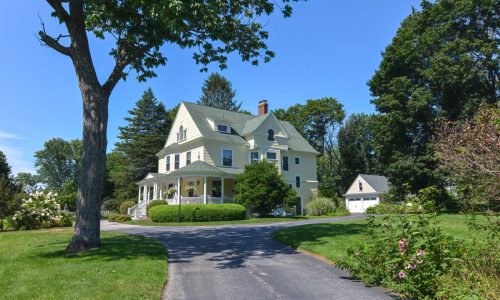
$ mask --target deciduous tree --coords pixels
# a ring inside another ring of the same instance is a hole
[[[99,213],[105,168],[107,139],[108,104],[111,93],[119,81],[126,78],[132,68],[140,81],[155,76],[154,67],[166,64],[166,57],[162,55],[161,48],[165,43],[177,44],[182,48],[195,48],[194,57],[196,62],[205,66],[211,63],[218,63],[221,68],[227,67],[227,53],[237,52],[244,61],[249,61],[256,66],[262,58],[266,63],[274,56],[265,43],[268,33],[260,22],[274,11],[276,6],[280,8],[285,16],[291,16],[290,0],[283,0],[284,4],[281,8],[275,1],[261,0],[237,2],[226,0],[208,2],[200,0],[188,1],[156,0],[126,1],[88,0],[46,0],[53,9],[53,14],[68,32],[52,35],[43,28],[38,34],[42,43],[71,59],[75,70],[83,101],[83,146],[82,169],[79,183],[77,213],[75,232],[67,249],[74,250],[100,246],[100,218]],[[94,34],[98,38],[114,40],[114,45],[110,52],[115,61],[114,67],[101,83],[91,56],[88,33]],[[65,37],[69,38],[69,43],[64,43]]]

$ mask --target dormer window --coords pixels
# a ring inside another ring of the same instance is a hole
[[[187,137],[187,129],[184,129],[182,125],[179,127],[179,131],[177,133],[177,142],[179,142],[185,140]]]
[[[217,126],[217,130],[222,133],[228,133],[229,131],[229,127],[225,124],[218,124]]]
[[[268,132],[268,141],[275,141],[275,134],[273,129],[269,129]]]
[[[361,180],[359,183],[359,191],[363,191],[363,186]]]

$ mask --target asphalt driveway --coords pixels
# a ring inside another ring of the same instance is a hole
[[[164,299],[275,299],[388,299],[392,298],[381,288],[367,288],[360,282],[349,279],[347,273],[319,260],[273,241],[270,237],[273,232],[281,228],[305,224],[332,222],[340,220],[364,217],[360,215],[353,216],[279,223],[189,227],[152,227],[102,222],[101,229],[148,236],[161,242],[168,249],[169,268],[168,283],[164,293]]]

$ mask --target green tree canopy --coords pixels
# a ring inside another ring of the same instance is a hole
[[[156,172],[158,168],[158,159],[156,155],[164,146],[173,121],[170,115],[163,104],[156,99],[151,88],[148,88],[136,103],[134,108],[128,112],[131,115],[126,117],[127,125],[119,128],[120,132],[118,136],[120,141],[115,144],[115,151],[122,152],[128,164],[130,164],[130,172],[134,173],[133,180],[142,179],[148,172]]]
[[[11,168],[7,161],[7,159],[4,153],[0,150],[0,177],[9,178],[9,177],[11,174]]]
[[[15,177],[15,181],[18,186],[25,192],[29,194],[30,193],[34,192],[37,188],[37,184],[39,183],[39,176],[32,174],[28,172],[19,172]]]
[[[223,76],[216,72],[214,72],[206,79],[203,85],[202,90],[202,95],[197,103],[201,105],[213,107],[237,112],[240,111],[242,103],[240,101],[239,105],[235,99],[236,91],[232,89],[232,83]]]
[[[36,159],[35,164],[37,171],[39,180],[47,185],[47,189],[54,191],[59,193],[63,191],[63,187],[67,184],[72,185],[69,182],[77,183],[79,179],[80,174],[82,151],[82,140],[75,140],[67,141],[60,138],[53,138],[44,143],[44,147],[42,150],[36,151],[34,155]]]
[[[341,164],[341,169],[342,185],[346,190],[358,174],[378,174],[382,172],[378,167],[374,141],[374,130],[373,117],[365,114],[352,114],[340,129],[337,136],[338,144],[338,148]]]
[[[481,102],[497,103],[500,89],[497,83],[499,75],[500,7],[499,2],[494,0],[438,0],[433,3],[426,1],[422,2],[420,11],[415,10],[402,23],[391,43],[385,50],[380,66],[368,83],[373,97],[372,101],[380,114],[376,119],[376,151],[381,164],[388,174],[394,187],[401,187],[407,182],[412,192],[431,185],[438,184],[442,181],[441,174],[437,170],[433,152],[428,145],[434,131],[433,126],[435,119],[454,120],[463,120],[473,115]]]
[[[264,215],[270,214],[271,210],[279,206],[295,206],[296,196],[295,190],[289,188],[281,175],[278,171],[276,165],[270,162],[264,160],[256,163],[245,166],[244,172],[237,177],[237,183],[235,187],[235,193],[234,197],[235,201],[241,204],[255,212]]]

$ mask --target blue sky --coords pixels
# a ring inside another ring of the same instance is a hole
[[[267,99],[271,109],[283,108],[312,99],[324,97],[335,97],[343,104],[347,114],[363,112],[368,113],[375,112],[366,83],[380,63],[381,53],[390,42],[401,22],[411,11],[412,7],[419,7],[419,0],[353,0],[347,1],[311,0],[296,4],[292,18],[284,19],[277,14],[268,18],[266,27],[270,34],[268,45],[278,55],[269,63],[256,67],[241,62],[236,55],[230,56],[228,69],[220,72],[231,81],[237,92],[237,99],[243,101],[243,108],[256,114],[258,100]],[[1,1],[0,6],[0,38],[2,42],[0,50],[0,150],[4,152],[15,174],[20,171],[34,171],[34,152],[42,148],[45,141],[55,137],[67,139],[81,138],[82,128],[82,104],[73,69],[70,60],[50,49],[41,46],[34,35],[41,29],[39,16],[45,21],[47,32],[57,35],[62,28],[50,16],[50,10],[45,1]],[[182,100],[194,102],[200,97],[202,83],[212,71],[219,71],[216,66],[210,66],[208,73],[199,73],[200,67],[194,63],[191,50],[182,50],[173,45],[166,45],[163,49],[168,59],[167,65],[157,70],[158,77],[139,84],[133,76],[118,84],[110,98],[108,133],[108,151],[112,149],[120,126],[125,124],[123,119],[147,87],[151,87],[158,99],[170,108]],[[101,78],[105,78],[112,67],[114,61],[107,55],[111,42],[91,39],[93,59]]]

